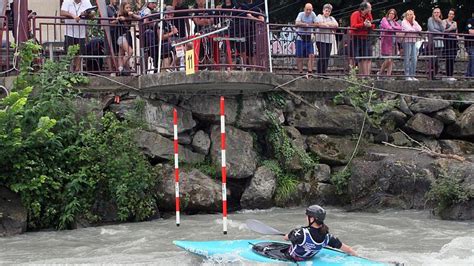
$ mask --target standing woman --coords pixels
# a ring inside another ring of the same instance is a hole
[[[403,39],[404,61],[404,65],[406,80],[413,81],[417,81],[415,76],[417,63],[417,54],[418,52],[415,44],[420,38],[419,32],[421,32],[422,28],[415,19],[415,14],[413,10],[409,10],[404,14],[406,14],[404,19],[402,22],[402,29],[405,33]]]
[[[316,36],[316,45],[319,53],[317,63],[317,73],[323,74],[327,72],[328,64],[331,53],[332,47],[332,43],[335,43],[335,37],[334,33],[339,24],[333,16],[330,16],[333,8],[331,4],[325,4],[323,7],[323,14],[318,15],[316,18],[317,33]]]
[[[447,19],[443,20],[446,36],[445,34],[444,47],[444,53],[446,57],[446,73],[448,77],[447,80],[451,81],[455,81],[456,79],[452,77],[454,72],[454,63],[456,58],[458,46],[457,40],[457,36],[458,30],[456,21],[454,21],[455,13],[455,9],[450,9],[448,13]]]
[[[393,60],[391,57],[397,54],[397,44],[395,35],[395,31],[399,31],[402,29],[401,25],[397,21],[398,19],[396,9],[389,9],[385,17],[381,21],[380,28],[382,29],[381,38],[381,52],[382,56],[390,56],[383,63],[377,75],[383,75],[386,69],[387,76],[391,76],[392,71],[393,67]]]
[[[444,45],[444,41],[442,39],[444,35],[437,34],[433,34],[433,42],[429,46],[429,54],[436,56],[432,59],[430,59],[433,68],[429,69],[431,77],[437,76],[439,68],[438,57],[442,55]],[[444,27],[440,8],[434,8],[431,16],[428,20],[428,31],[436,33],[443,33],[445,28]]]
[[[133,51],[132,40],[131,31],[130,33],[131,21],[133,19],[140,19],[140,17],[132,12],[132,6],[127,2],[121,2],[117,18],[119,27],[117,29],[117,37],[118,35],[117,43],[119,47],[119,71],[121,75],[123,73],[124,69],[129,68],[129,59],[131,58]]]

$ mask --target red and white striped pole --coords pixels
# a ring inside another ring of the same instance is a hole
[[[177,111],[174,107],[173,112],[173,117],[174,139],[174,152],[175,174],[175,189],[176,211],[176,225],[179,226],[180,224],[180,206],[179,185],[179,171],[178,150],[178,127],[177,129],[178,121],[178,116]]]
[[[222,183],[222,191],[223,213],[223,233],[227,235],[227,213],[226,180],[226,145],[225,122],[225,108],[224,97],[221,96],[220,101],[220,110],[221,132],[221,151]]]

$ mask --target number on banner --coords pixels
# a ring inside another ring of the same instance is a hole
[[[193,49],[191,50],[186,51],[185,59],[186,63],[186,75],[194,74],[195,73],[194,58],[194,51]]]

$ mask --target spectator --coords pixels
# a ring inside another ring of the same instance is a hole
[[[448,13],[447,19],[443,20],[444,28],[444,32],[446,33],[444,43],[444,54],[446,58],[446,73],[448,77],[447,80],[450,81],[456,81],[456,79],[452,77],[454,73],[454,65],[457,54],[458,46],[457,37],[458,29],[456,21],[454,21],[455,13],[455,9],[450,9]]]
[[[190,35],[190,27],[189,20],[185,17],[189,16],[189,12],[184,12],[189,9],[187,5],[184,2],[184,0],[173,0],[172,6],[173,6],[176,13],[174,14],[175,20],[175,26],[177,27],[178,31],[178,35],[180,38],[184,38]]]
[[[108,54],[112,56],[115,56],[119,50],[119,47],[117,43],[118,36],[117,35],[117,25],[118,21],[116,19],[118,15],[118,13],[119,5],[118,7],[119,1],[117,0],[110,0],[110,4],[107,7],[107,17],[115,20],[109,20],[109,22],[112,26],[110,28],[110,41],[111,47],[109,47],[108,43],[106,46],[105,44],[106,50],[106,54]],[[114,70],[114,69],[111,56],[106,59],[110,70]]]
[[[213,25],[214,21],[210,16],[207,10],[205,10],[205,0],[197,0],[193,8],[198,10],[193,15],[192,19],[195,24],[194,34],[196,35],[204,33],[207,30],[209,30],[210,26]],[[201,38],[199,45],[199,64],[210,63],[210,42],[208,38]]]
[[[443,49],[444,45],[443,39],[443,35],[435,34],[432,35],[433,41],[429,42],[428,49],[428,54],[435,57],[431,58],[430,59],[429,77],[434,78],[438,74],[439,68],[439,64],[438,59],[442,54]],[[428,31],[436,33],[443,33],[444,29],[441,11],[439,8],[433,9],[432,15],[428,20]]]
[[[383,63],[380,70],[377,74],[377,76],[383,75],[385,70],[387,76],[391,76],[393,65],[393,61],[392,57],[397,55],[397,42],[394,31],[401,31],[401,25],[396,21],[398,20],[397,13],[395,9],[389,9],[385,17],[381,20],[380,27],[383,30],[381,34],[381,56],[389,56]]]
[[[415,15],[413,10],[409,10],[404,14],[406,14],[404,19],[402,22],[402,30],[406,32],[403,38],[404,61],[404,65],[406,80],[415,81],[419,80],[415,77],[417,62],[417,54],[418,52],[415,44],[420,38],[419,33],[422,29],[421,27],[415,19]]]
[[[93,15],[92,12],[88,13],[84,12],[92,7],[90,0],[65,0],[61,7],[60,15],[67,18],[65,21],[66,27],[64,43],[64,48],[67,52],[70,45],[79,45],[80,48],[79,55],[83,54],[85,49],[86,33],[87,32],[85,24],[86,22],[84,19]],[[81,63],[79,57],[75,57],[73,61],[73,71],[79,71]]]
[[[469,59],[466,75],[468,77],[474,77],[474,13],[473,11],[471,15],[472,16],[471,18],[467,20],[466,27],[467,32],[468,36],[465,37],[465,46],[468,53]]]
[[[172,46],[172,42],[177,38],[178,38],[179,34],[178,28],[173,25],[174,10],[174,6],[166,6],[165,11],[165,19],[163,22],[163,32],[159,28],[159,21],[157,24],[158,36],[161,36],[162,40],[162,46],[161,57],[163,60],[163,67],[168,68],[175,65],[175,50]]]
[[[304,12],[300,12],[296,18],[295,25],[300,27],[297,29],[296,52],[297,67],[300,74],[304,73],[303,72],[303,62],[304,58],[308,57],[307,69],[308,73],[312,73],[314,57],[314,50],[312,40],[311,40],[313,29],[309,27],[313,27],[316,26],[317,19],[316,15],[313,11],[313,6],[309,3],[307,3],[304,8]]]
[[[360,57],[359,64],[359,73],[364,76],[371,74],[371,61],[368,57],[372,57],[371,45],[369,41],[368,35],[370,30],[375,28],[375,26],[372,22],[373,18],[371,12],[372,7],[370,3],[364,1],[360,5],[358,10],[352,13],[350,20],[351,24],[351,28],[350,32],[352,37],[352,45],[353,55],[356,59]]]
[[[142,17],[142,18],[150,15],[154,13],[156,13],[156,11],[158,0],[147,0],[146,6],[143,7],[140,11],[140,17]]]
[[[333,8],[331,4],[325,4],[323,7],[323,14],[319,14],[316,19],[316,26],[318,27],[316,35],[316,44],[318,51],[317,69],[317,73],[323,74],[327,72],[328,64],[331,53],[332,47],[332,43],[335,42],[335,37],[334,33],[339,24],[334,17],[330,16]]]
[[[118,16],[118,22],[119,26],[117,29],[117,37],[118,35],[117,43],[119,47],[119,71],[122,76],[124,70],[128,70],[130,67],[130,63],[129,61],[133,53],[133,45],[132,38],[130,30],[131,24],[132,19],[140,19],[140,16],[133,13],[131,5],[127,2],[122,2],[119,9]]]
[[[247,0],[246,3],[241,4],[241,10],[252,11],[246,13],[245,27],[246,43],[245,41],[246,46],[245,48],[248,59],[248,64],[256,66],[257,64],[255,55],[257,54],[257,45],[256,40],[257,35],[262,38],[262,27],[265,20],[264,16],[260,15],[265,11],[263,11],[262,2],[257,2],[253,0]]]

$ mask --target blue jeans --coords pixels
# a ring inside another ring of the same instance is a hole
[[[471,47],[468,49],[469,59],[466,75],[468,77],[474,77],[474,47]]]
[[[407,43],[403,43],[404,55],[404,62],[405,76],[410,77],[414,77],[416,72],[417,60],[417,50],[415,44],[416,43],[408,42]]]

